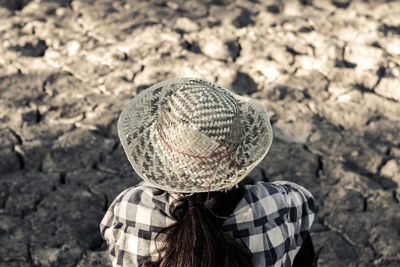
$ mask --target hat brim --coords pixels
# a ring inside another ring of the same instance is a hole
[[[118,131],[122,146],[132,166],[138,175],[144,180],[163,190],[171,192],[190,193],[205,192],[209,191],[209,181],[213,168],[205,170],[199,167],[199,171],[194,175],[185,173],[185,161],[175,162],[169,158],[168,154],[172,152],[161,143],[155,125],[159,113],[167,101],[168,97],[190,80],[198,78],[178,78],[157,83],[141,92],[127,104],[122,112],[118,121]],[[207,83],[227,91],[237,100],[242,128],[242,140],[235,152],[233,158],[237,164],[238,168],[230,168],[229,162],[219,167],[217,176],[211,184],[210,191],[226,190],[231,188],[242,180],[266,155],[272,142],[273,135],[267,111],[261,104],[247,97],[237,95],[225,88],[213,83]],[[187,161],[193,160],[187,157]]]

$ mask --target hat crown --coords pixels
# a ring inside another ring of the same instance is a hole
[[[200,80],[191,80],[175,91],[167,100],[159,115],[157,122],[157,127],[166,142],[177,150],[198,155],[207,155],[213,152],[218,147],[223,147],[229,150],[234,150],[239,145],[242,136],[239,111],[236,99],[225,89]],[[222,148],[219,153],[224,153]]]
[[[137,95],[127,104],[118,121],[118,132],[122,145],[133,168],[142,179],[151,183],[158,188],[172,192],[191,193],[213,191],[231,188],[246,176],[264,157],[268,151],[272,141],[272,130],[266,109],[259,103],[249,98],[237,95],[219,85],[196,78],[178,78],[157,83]]]

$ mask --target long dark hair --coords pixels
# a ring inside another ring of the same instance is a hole
[[[159,255],[159,259],[155,262],[147,261],[141,264],[142,267],[162,267],[169,266],[202,267],[242,267],[251,265],[252,254],[246,247],[236,241],[222,230],[221,226],[224,220],[223,216],[227,216],[231,213],[241,197],[243,189],[239,188],[224,192],[212,193],[211,198],[213,201],[212,208],[205,206],[207,198],[207,193],[197,193],[178,200],[171,207],[170,212],[177,222],[171,226],[158,233],[156,239],[165,242],[163,247],[157,248]]]

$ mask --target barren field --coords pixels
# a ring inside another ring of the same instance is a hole
[[[318,257],[317,266],[400,266],[400,1],[302,0],[202,1],[166,0],[137,1],[129,0],[5,0],[0,2],[0,266],[109,266],[106,244],[101,239],[98,225],[108,206],[120,191],[136,184],[138,180],[122,150],[117,136],[116,121],[125,104],[139,92],[155,82],[174,77],[197,77],[216,82],[236,92],[259,100],[270,112],[275,137],[269,154],[250,175],[253,179],[294,181],[307,187],[317,199],[318,215],[311,231]]]

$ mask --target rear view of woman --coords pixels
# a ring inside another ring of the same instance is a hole
[[[313,221],[315,209],[312,195],[301,186],[288,182],[259,182],[247,185],[244,178],[265,156],[272,142],[272,131],[267,112],[258,102],[235,94],[217,84],[194,78],[182,78],[160,82],[139,93],[123,110],[118,122],[119,137],[128,158],[135,171],[144,181],[122,192],[111,204],[100,225],[102,236],[107,242],[113,266],[293,266],[306,266],[312,263],[313,250],[309,255],[303,252],[307,249],[303,247],[299,256],[294,260],[304,241],[309,240],[308,233]]]

